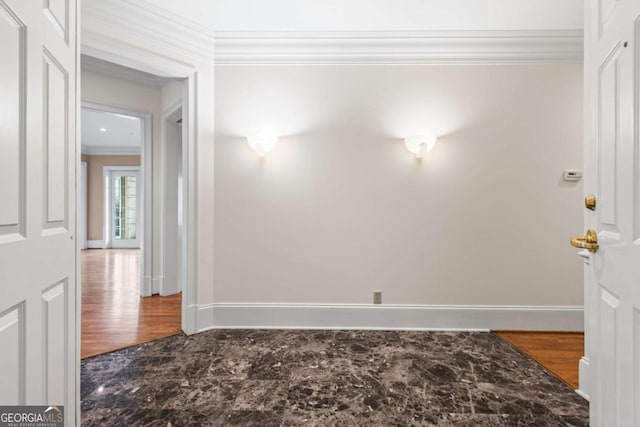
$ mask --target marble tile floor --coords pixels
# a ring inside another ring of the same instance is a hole
[[[84,360],[81,365],[82,426],[205,426],[303,426],[588,426],[588,403],[535,362],[492,333],[468,332],[326,331],[268,330],[217,330],[190,336],[178,335]]]

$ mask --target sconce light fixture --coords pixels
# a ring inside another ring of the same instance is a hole
[[[276,146],[278,141],[278,137],[276,136],[264,134],[258,134],[247,137],[247,141],[249,146],[261,157],[263,157]]]
[[[405,147],[418,158],[422,158],[425,154],[433,149],[436,144],[437,140],[437,136],[430,134],[423,134],[419,135],[408,137],[404,139]]]

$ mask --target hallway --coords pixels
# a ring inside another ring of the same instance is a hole
[[[176,334],[181,332],[181,294],[165,297],[155,296],[144,298],[139,297],[140,251],[129,249],[110,249],[106,250],[90,249],[81,252],[82,286],[81,357],[89,357]]]

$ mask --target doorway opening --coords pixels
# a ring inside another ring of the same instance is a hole
[[[156,76],[82,55],[82,107],[81,112],[82,168],[86,173],[79,199],[79,222],[82,252],[81,258],[82,308],[81,358],[86,358],[182,332],[182,290],[173,279],[166,280],[163,263],[166,258],[162,249],[164,222],[162,212],[182,214],[182,207],[164,204],[164,186],[160,121],[166,96],[171,98],[173,104],[181,103],[183,82]],[[177,218],[171,232],[171,236],[179,232]],[[178,271],[179,261],[165,263]],[[178,189],[178,169],[175,175],[176,184],[170,187]],[[180,141],[171,140],[171,147],[180,142],[183,136],[179,133]],[[175,247],[174,257],[179,257],[180,248]],[[182,199],[173,197],[172,202],[178,205]]]

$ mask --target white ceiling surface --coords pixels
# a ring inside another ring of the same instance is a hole
[[[139,153],[141,144],[142,132],[142,121],[140,118],[89,109],[83,107],[81,114],[81,132],[83,153],[92,154],[132,154]],[[101,128],[107,129],[102,133]]]
[[[186,3],[173,0],[143,0],[218,32],[257,31],[285,32],[290,31],[431,31],[460,30],[563,30],[583,28],[583,0],[347,0],[190,0]]]

